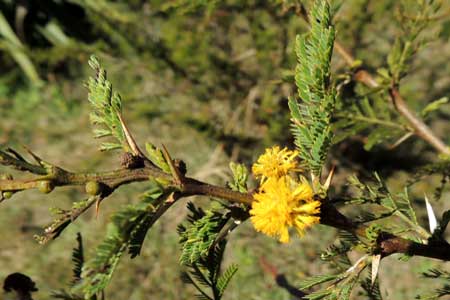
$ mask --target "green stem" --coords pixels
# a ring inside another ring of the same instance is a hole
[[[184,197],[195,195],[204,195],[224,199],[229,201],[247,204],[251,204],[253,198],[251,194],[237,192],[223,187],[212,185],[190,178],[185,178],[181,188],[178,183],[174,181],[171,175],[160,170],[152,166],[146,166],[146,167],[134,169],[121,169],[113,171],[94,173],[74,173],[55,167],[54,174],[26,180],[0,180],[0,191],[14,191],[14,192],[36,188],[38,188],[39,182],[43,180],[51,180],[54,186],[70,186],[83,185],[91,181],[95,181],[100,183],[107,187],[112,191],[122,185],[133,182],[146,181],[151,178],[166,181],[168,182],[168,187],[172,187],[176,189],[180,189],[181,195]]]
[[[369,123],[382,125],[385,126],[399,129],[403,130],[407,129],[406,127],[393,122],[383,120],[361,116],[353,116],[352,119],[362,121]]]
[[[420,234],[425,240],[429,238],[431,235],[424,229],[420,226],[413,222],[404,214],[398,210],[397,209],[394,213],[395,215],[399,217],[404,221],[410,225],[416,233]]]

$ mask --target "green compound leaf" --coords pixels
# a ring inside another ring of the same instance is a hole
[[[229,233],[224,227],[231,218],[231,214],[227,211],[221,212],[223,205],[218,209],[204,210],[195,206],[190,202],[188,208],[190,212],[186,225],[179,225],[178,230],[182,247],[182,253],[180,257],[180,262],[186,267],[186,271],[182,272],[181,278],[185,283],[193,285],[199,293],[195,296],[199,299],[204,299],[217,300],[221,299],[227,286],[234,275],[237,271],[237,265],[230,265],[225,271],[221,272],[221,267],[223,259],[223,255],[227,242],[225,236],[221,236],[222,232]]]
[[[229,187],[234,190],[237,191],[244,193],[247,192],[247,189],[248,171],[244,164],[239,164],[231,162],[229,166],[232,172],[233,178],[233,182],[228,183]]]
[[[110,281],[117,266],[122,256],[128,249],[131,257],[136,257],[139,253],[146,234],[149,229],[159,218],[175,201],[165,201],[168,196],[156,187],[152,192],[145,193],[147,196],[140,203],[133,205],[129,205],[115,214],[112,218],[112,222],[109,224],[105,240],[97,248],[95,257],[85,263],[82,274],[82,279],[79,285],[74,287],[74,291],[81,291],[88,298],[100,294]]]
[[[217,288],[221,296],[223,295],[226,288],[234,275],[237,271],[238,269],[237,265],[233,264],[228,267],[218,279],[217,282]]]
[[[164,157],[162,150],[156,147],[152,144],[150,143],[146,143],[145,146],[148,157],[151,161],[151,162],[164,171],[168,173],[172,172],[171,171],[169,166]]]
[[[191,213],[188,218],[189,223],[187,226],[181,225],[179,226],[178,230],[180,237],[180,242],[182,245],[182,252],[180,256],[180,263],[184,265],[195,263],[197,261],[208,254],[219,233],[231,217],[216,210],[205,211],[200,208],[195,207],[190,201],[188,204],[188,208]]]
[[[300,104],[295,98],[290,98],[288,104],[291,112],[292,122],[292,131],[295,138],[295,143],[307,168],[317,175],[320,174],[333,138],[333,133],[331,129],[331,119],[335,104],[336,96],[335,90],[330,84],[330,65],[335,35],[331,20],[330,6],[326,0],[316,1],[311,13],[311,29],[308,35],[297,36],[295,47],[298,63],[295,72],[295,80],[299,96],[302,101]]]
[[[111,137],[116,141],[112,142],[103,142],[100,147],[100,151],[107,151],[119,149],[129,152],[130,148],[127,142],[124,129],[120,117],[122,110],[122,103],[120,95],[116,92],[113,91],[111,82],[107,78],[106,72],[101,66],[98,60],[95,56],[91,56],[89,63],[90,66],[96,73],[95,77],[90,77],[87,83],[88,93],[88,99],[91,105],[92,109],[90,116],[91,123],[96,127],[93,131],[95,138]]]
[[[340,276],[338,275],[318,275],[306,279],[301,282],[299,289],[301,290],[305,290],[317,285],[320,284],[337,279]]]

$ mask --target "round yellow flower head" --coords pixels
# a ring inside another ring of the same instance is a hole
[[[253,164],[252,170],[253,174],[257,177],[261,177],[262,182],[269,178],[273,177],[278,178],[287,174],[288,172],[297,168],[297,163],[296,158],[298,155],[298,151],[292,151],[285,148],[281,150],[279,146],[274,146],[274,147],[266,149],[265,153],[258,158],[257,162]]]
[[[278,237],[280,242],[285,243],[289,241],[289,227],[295,227],[301,237],[305,229],[319,222],[320,218],[318,215],[320,212],[320,201],[314,200],[314,194],[312,189],[307,182],[298,182],[289,176],[286,175],[278,178],[274,177],[269,177],[260,188],[258,192],[254,194],[254,200],[250,212],[251,216],[251,220],[256,230],[272,237]]]

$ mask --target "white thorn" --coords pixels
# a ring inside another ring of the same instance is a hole
[[[371,281],[371,286],[373,287],[375,283],[375,281],[377,276],[380,263],[381,258],[381,254],[377,254],[379,255],[374,255],[372,259],[372,264]]]
[[[323,186],[324,186],[325,190],[328,190],[331,184],[333,177],[335,169],[335,166],[333,165],[325,182]]]
[[[437,227],[437,220],[432,208],[431,204],[430,204],[426,194],[424,194],[425,201],[427,212],[429,223],[430,233],[433,234],[433,233]]]

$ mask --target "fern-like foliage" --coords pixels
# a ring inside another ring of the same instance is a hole
[[[370,278],[368,282],[367,279],[361,278],[364,272],[370,264],[370,258],[363,256],[352,265],[351,264],[347,257],[347,263],[344,263],[345,268],[338,268],[342,271],[336,274],[317,275],[306,279],[301,282],[299,289],[303,291],[316,287],[316,290],[306,295],[303,299],[316,300],[320,299],[329,300],[349,300],[353,291],[355,290],[356,285],[361,285],[369,299],[381,299],[377,280],[372,286]]]
[[[303,281],[300,286],[300,290],[304,291],[312,287],[325,283],[330,283],[328,287],[323,289],[318,290],[308,294],[303,298],[310,300],[316,300],[320,299],[329,300],[349,300],[354,286],[358,283],[359,273],[355,272],[345,272],[335,275],[321,275],[315,276]]]
[[[84,263],[84,253],[82,237],[80,233],[77,233],[77,247],[74,248],[72,252],[73,274],[72,285],[74,285],[80,281],[81,279],[82,270]]]
[[[88,99],[92,107],[92,111],[90,115],[91,123],[97,127],[93,130],[95,138],[113,137],[115,141],[113,142],[102,142],[100,149],[103,151],[118,149],[122,149],[127,152],[130,151],[120,117],[122,108],[122,103],[120,95],[116,92],[113,92],[111,81],[108,81],[106,71],[101,66],[96,57],[92,56],[89,61],[89,64],[96,73],[95,77],[90,77],[87,83],[87,87],[89,92]]]
[[[360,295],[364,294],[364,298],[377,300],[382,299],[377,280],[373,284],[370,275],[363,278],[361,276],[374,260],[370,257],[364,257],[352,266],[348,257],[348,252],[356,248],[364,248],[367,253],[371,253],[373,247],[377,245],[376,241],[381,231],[390,231],[399,234],[407,234],[407,238],[418,239],[432,243],[445,243],[442,239],[442,228],[445,229],[450,219],[450,213],[444,213],[442,220],[433,235],[420,226],[406,189],[400,193],[392,193],[386,184],[376,172],[371,180],[367,182],[362,182],[355,176],[349,178],[351,197],[345,201],[349,204],[359,204],[370,205],[373,211],[370,215],[361,216],[359,222],[371,222],[367,228],[364,243],[350,233],[345,231],[340,232],[339,239],[322,254],[321,258],[329,263],[331,267],[340,273],[333,275],[321,275],[310,278],[301,283],[300,289],[304,291],[316,286],[327,283],[326,287],[321,287],[304,298],[309,299],[350,299],[352,292],[357,285],[361,286]],[[448,292],[449,286],[444,285],[428,296],[421,296],[417,299],[438,299]],[[449,275],[440,270],[432,270],[423,275],[429,277],[439,277],[444,280]],[[396,218],[391,222],[374,222],[379,219],[389,217]]]
[[[354,236],[345,232],[341,231],[339,233],[339,239],[338,239],[324,251],[321,254],[320,258],[324,261],[328,262],[332,268],[340,272],[348,269],[352,265],[348,257],[347,253],[352,250],[355,246],[360,245],[360,241]]]
[[[181,264],[187,266],[187,271],[182,273],[182,279],[185,283],[192,284],[199,291],[198,298],[216,300],[221,299],[226,288],[231,279],[237,270],[237,266],[233,265],[229,266],[224,272],[221,272],[221,266],[223,255],[227,241],[225,237],[228,232],[226,226],[231,217],[231,213],[228,211],[222,212],[218,209],[211,209],[206,211],[201,208],[196,207],[193,203],[189,202],[187,207],[190,212],[188,216],[186,225],[180,224],[178,230],[182,247],[182,252],[180,258]],[[210,292],[205,291],[202,286],[208,288]]]
[[[379,285],[379,281],[377,280],[375,281],[373,285],[372,286],[371,279],[368,277],[364,279],[364,280],[361,284],[362,289],[363,287],[363,294],[365,297],[365,299],[372,300],[382,300],[382,297]]]
[[[236,191],[243,192],[247,192],[247,189],[248,171],[244,164],[238,164],[231,162],[229,166],[232,172],[233,177],[233,181],[228,183],[228,186],[232,189]]]
[[[73,249],[72,254],[73,272],[73,276],[70,286],[74,286],[80,282],[81,278],[82,270],[84,263],[84,253],[82,237],[80,233],[77,233],[77,246]],[[53,291],[50,296],[55,299],[72,300],[87,300],[84,296],[61,289],[62,290]],[[88,299],[91,300],[97,300],[97,296],[95,295]],[[104,299],[104,297],[101,298]]]
[[[385,98],[385,93],[373,93],[367,96],[368,88],[361,87],[355,91],[357,95],[348,99],[339,98],[339,103],[337,103],[337,111],[335,115],[337,121],[333,124],[336,134],[333,142],[338,143],[352,136],[363,135],[368,137],[364,141],[364,149],[369,151],[375,146],[386,142],[393,144],[407,134],[408,130],[407,126],[403,125],[401,120]]]
[[[95,255],[91,260],[87,261],[82,273],[82,279],[79,285],[74,288],[75,291],[82,291],[86,298],[89,298],[100,293],[107,286],[120,259],[124,253],[128,250],[131,256],[134,257],[139,254],[143,241],[148,230],[156,221],[171,205],[174,201],[165,201],[168,196],[158,188],[154,188],[153,190],[147,193],[140,203],[128,206],[114,215],[108,229],[105,240],[98,246]]]
[[[58,208],[54,208],[50,211],[55,215],[54,220],[50,224],[46,226],[42,235],[35,235],[34,237],[40,244],[44,244],[60,236],[61,233],[82,214],[95,203],[101,200],[101,195],[92,196],[87,199],[79,201],[73,203],[70,210],[66,210]]]
[[[437,175],[441,176],[440,185],[435,189],[434,194],[434,199],[437,200],[441,199],[443,193],[447,185],[450,180],[450,160],[444,160],[432,163],[416,169],[413,176],[408,181],[408,185],[412,185],[424,179],[425,177],[433,175]]]
[[[387,58],[390,76],[394,82],[398,83],[400,79],[406,75],[410,68],[410,61],[417,52],[430,37],[421,38],[420,35],[433,20],[432,16],[436,14],[442,4],[438,1],[430,0],[432,1],[419,1],[415,2],[403,1],[399,1],[401,5],[398,16],[401,27],[403,32],[396,40]],[[415,17],[410,17],[412,13]]]
[[[422,273],[423,276],[430,279],[443,281],[443,285],[432,292],[422,295],[417,295],[416,299],[424,300],[428,300],[447,299],[447,297],[450,297],[450,272],[443,270],[434,268]]]
[[[292,119],[292,129],[295,139],[295,143],[299,150],[301,157],[307,166],[314,174],[319,176],[333,137],[331,126],[331,119],[334,108],[336,95],[335,90],[330,83],[330,64],[335,36],[335,32],[331,22],[330,6],[326,0],[320,0],[315,2],[310,18],[311,28],[309,34],[297,37],[295,46],[298,63],[295,72],[295,81],[302,104],[292,97],[289,101]]]
[[[338,278],[338,275],[316,275],[303,280],[302,281],[298,289],[305,290],[320,284],[334,280]]]
[[[349,137],[360,135],[364,136],[363,140],[365,150],[370,151],[374,146],[387,143],[389,148],[395,148],[414,134],[409,125],[399,115],[395,107],[391,104],[389,90],[393,84],[397,85],[410,72],[414,56],[424,45],[432,39],[430,34],[422,34],[427,29],[428,25],[433,23],[434,17],[441,5],[439,1],[431,1],[396,1],[398,6],[396,17],[402,31],[396,39],[387,58],[386,67],[377,69],[378,76],[377,81],[378,88],[366,87],[361,84],[356,84],[351,80],[346,80],[349,84],[349,90],[343,89],[344,96],[338,99],[335,127],[336,137],[333,142],[339,142]],[[443,104],[447,102],[446,98],[441,98],[424,107],[421,114],[424,119],[430,111],[437,110]]]
[[[188,219],[188,225],[179,224],[178,228],[178,232],[180,236],[180,243],[182,246],[182,252],[180,256],[180,263],[184,265],[194,263],[201,258],[206,256],[209,252],[218,235],[230,219],[229,215],[216,210],[211,210],[205,211],[201,208],[197,207],[190,201],[187,206],[187,207],[190,212]]]
[[[349,183],[354,189],[353,195],[348,199],[347,203],[358,204],[373,204],[378,205],[380,209],[371,213],[360,216],[360,222],[370,222],[379,219],[392,216],[398,217],[405,222],[401,223],[396,222],[392,224],[400,228],[407,229],[415,232],[423,237],[429,237],[429,233],[423,228],[419,224],[406,187],[402,193],[392,193],[389,189],[386,184],[378,174],[374,172],[373,181],[363,183],[356,177],[352,175],[349,179]]]
[[[225,271],[221,272],[221,267],[223,255],[227,242],[224,238],[212,248],[205,257],[199,258],[196,262],[186,265],[188,271],[182,272],[181,277],[184,283],[193,285],[198,291],[197,299],[210,300],[218,300],[222,299],[225,290],[234,275],[237,271],[237,266],[233,264],[228,267]],[[206,291],[205,287],[210,290],[210,292]]]

